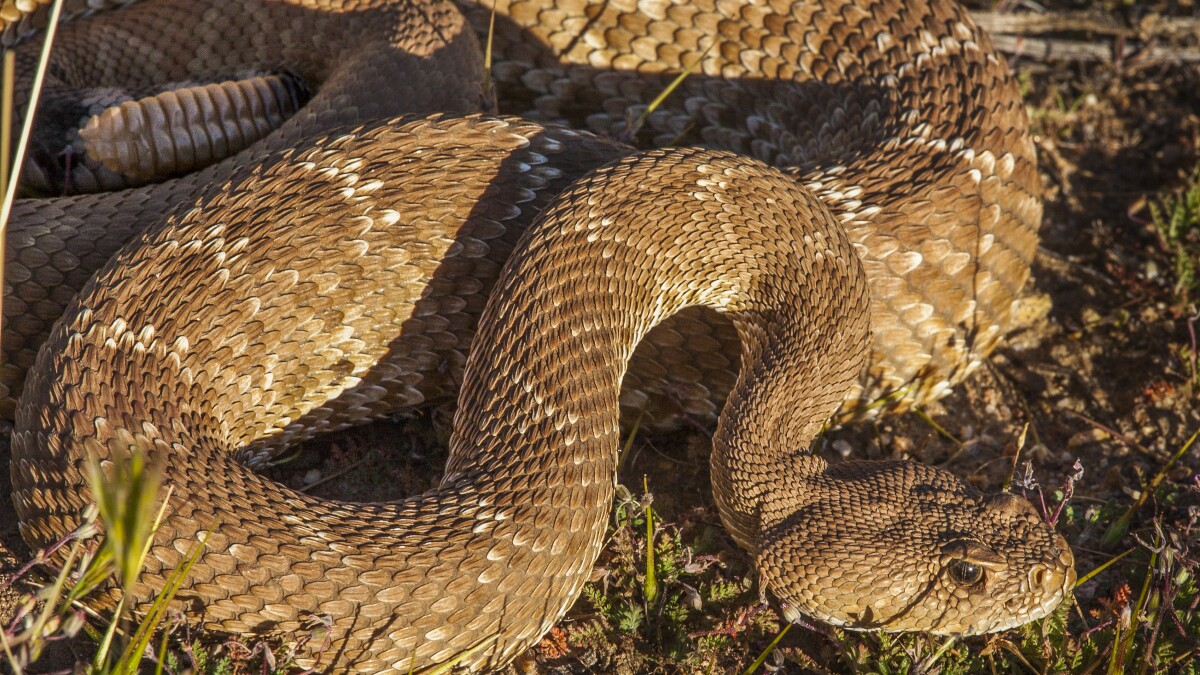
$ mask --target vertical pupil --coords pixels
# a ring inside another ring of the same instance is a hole
[[[957,576],[961,582],[968,583],[973,583],[979,579],[979,568],[973,564],[965,562],[960,562],[956,567]]]

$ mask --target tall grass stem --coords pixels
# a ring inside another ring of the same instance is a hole
[[[0,159],[0,193],[6,193],[9,179],[10,167],[8,160],[11,156],[12,149],[11,144],[13,117],[15,78],[15,52],[11,50],[5,50],[3,60],[3,72],[2,89],[0,89]]]
[[[63,0],[54,0],[51,6],[48,23],[33,82],[15,154],[11,159],[12,163],[4,189],[3,199],[0,203],[0,281],[4,278],[5,243],[7,238],[7,226],[12,209],[21,168],[27,149],[38,102],[44,81],[50,54],[62,8]],[[3,297],[0,293],[0,335],[3,331]],[[0,156],[0,161],[7,164],[10,159],[8,155]],[[12,111],[12,105],[6,109]]]

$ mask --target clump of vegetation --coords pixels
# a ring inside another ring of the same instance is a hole
[[[1180,191],[1166,193],[1157,200],[1150,203],[1150,211],[1154,230],[1164,251],[1169,254],[1171,265],[1171,275],[1174,281],[1173,289],[1176,309],[1185,314],[1196,314],[1200,277],[1197,270],[1200,265],[1200,170],[1196,170],[1190,180],[1190,186]]]
[[[1200,167],[1191,176],[1190,185],[1183,190],[1165,193],[1157,200],[1150,203],[1152,225],[1161,247],[1168,255],[1173,285],[1173,311],[1187,322],[1189,340],[1179,348],[1181,358],[1187,365],[1189,381],[1193,389],[1200,387],[1200,366],[1198,362],[1197,325],[1200,321],[1200,239]]]
[[[47,563],[60,549],[71,546],[58,573],[48,582],[40,585],[32,592],[24,593],[16,605],[14,616],[9,625],[0,628],[0,645],[6,662],[13,673],[22,673],[40,658],[48,646],[54,642],[73,638],[81,631],[86,620],[84,613],[72,607],[67,589],[69,580],[82,578],[93,565],[94,555],[81,544],[95,535],[97,511],[93,506],[86,513],[82,524],[71,534],[48,549],[38,551],[34,559],[14,577],[13,581],[25,576],[35,565]],[[77,583],[76,588],[83,590]]]
[[[158,495],[165,494],[164,505],[171,491],[162,492],[162,473],[149,463],[142,452],[134,451],[106,462],[104,470],[94,459],[87,464],[88,483],[96,499],[74,532],[38,554],[10,583],[27,580],[33,589],[22,594],[13,619],[0,629],[0,649],[10,671],[15,675],[27,672],[54,643],[88,636],[93,644],[91,662],[76,664],[76,671],[97,675],[138,673],[144,662],[152,665],[154,673],[190,671],[215,675],[245,671],[248,666],[265,673],[285,673],[294,668],[296,647],[262,642],[248,645],[233,639],[215,646],[191,638],[183,617],[168,617],[168,606],[202,552],[205,541],[199,541],[181,566],[167,579],[164,588],[135,623],[128,602],[163,514]],[[103,616],[85,609],[83,601],[90,595],[115,583],[122,591],[114,611]],[[40,567],[50,570],[49,581],[28,578]]]
[[[744,569],[710,552],[718,548],[719,530],[702,522],[703,513],[695,512],[681,525],[663,525],[650,507],[650,495],[635,499],[626,488],[620,488],[610,541],[598,565],[596,578],[584,588],[584,599],[571,618],[552,631],[539,645],[539,657],[549,665],[577,662],[599,671],[632,672],[691,672],[720,671],[741,662],[747,653],[756,654],[780,629],[779,617],[763,603]]]
[[[1079,586],[1086,586],[1079,602],[1069,599],[1046,619],[998,634],[959,639],[916,634],[859,633],[822,626],[793,626],[776,647],[771,638],[788,629],[757,589],[749,561],[720,533],[711,510],[689,510],[676,525],[663,524],[650,506],[649,494],[636,498],[623,488],[616,505],[611,539],[574,615],[546,636],[536,650],[541,665],[563,671],[638,673],[852,672],[891,674],[930,672],[961,674],[980,672],[1195,673],[1200,652],[1200,589],[1195,579],[1197,562],[1190,548],[1200,510],[1193,510],[1183,522],[1168,522],[1164,515],[1145,516],[1152,503],[1171,504],[1200,493],[1200,482],[1189,487],[1165,479],[1193,445],[1185,442],[1156,475],[1147,477],[1133,502],[1080,503],[1072,500],[1082,471],[1077,463],[1056,487],[1038,485],[1026,469],[1013,483],[1063,529],[1077,551]],[[1114,554],[1100,552],[1106,539],[1129,548]]]

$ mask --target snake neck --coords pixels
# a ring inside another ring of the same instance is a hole
[[[828,463],[810,453],[810,445],[858,377],[868,345],[862,326],[836,319],[839,310],[821,305],[821,299],[808,306],[812,312],[792,310],[790,317],[778,312],[760,320],[735,319],[742,342],[742,372],[727,402],[714,433],[710,463],[714,497],[726,529],[741,547],[752,554],[759,552],[761,535],[769,528],[797,511],[804,496],[813,494],[796,488],[827,471]],[[853,294],[855,279],[848,274],[833,285],[835,295],[838,287]],[[806,316],[836,318],[828,323],[808,320]],[[802,350],[792,345],[811,345]]]

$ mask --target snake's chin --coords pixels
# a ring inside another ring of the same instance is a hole
[[[886,622],[861,624],[846,620],[842,617],[806,613],[800,605],[783,601],[779,602],[779,611],[789,623],[810,628],[816,624],[825,623],[844,630],[859,632],[911,632],[922,631],[933,635],[959,637],[996,633],[1014,629],[1031,622],[1042,619],[1052,614],[1071,593],[1076,581],[1076,574],[1072,565],[1063,572],[1054,574],[1057,581],[1050,581],[1047,586],[1057,585],[1057,589],[1041,594],[1042,600],[1032,606],[1015,610],[1015,613],[1000,617],[992,616],[974,625],[957,625],[953,627],[937,627],[921,628],[901,623],[891,624]],[[1039,594],[1031,589],[1030,596],[1035,597]]]

